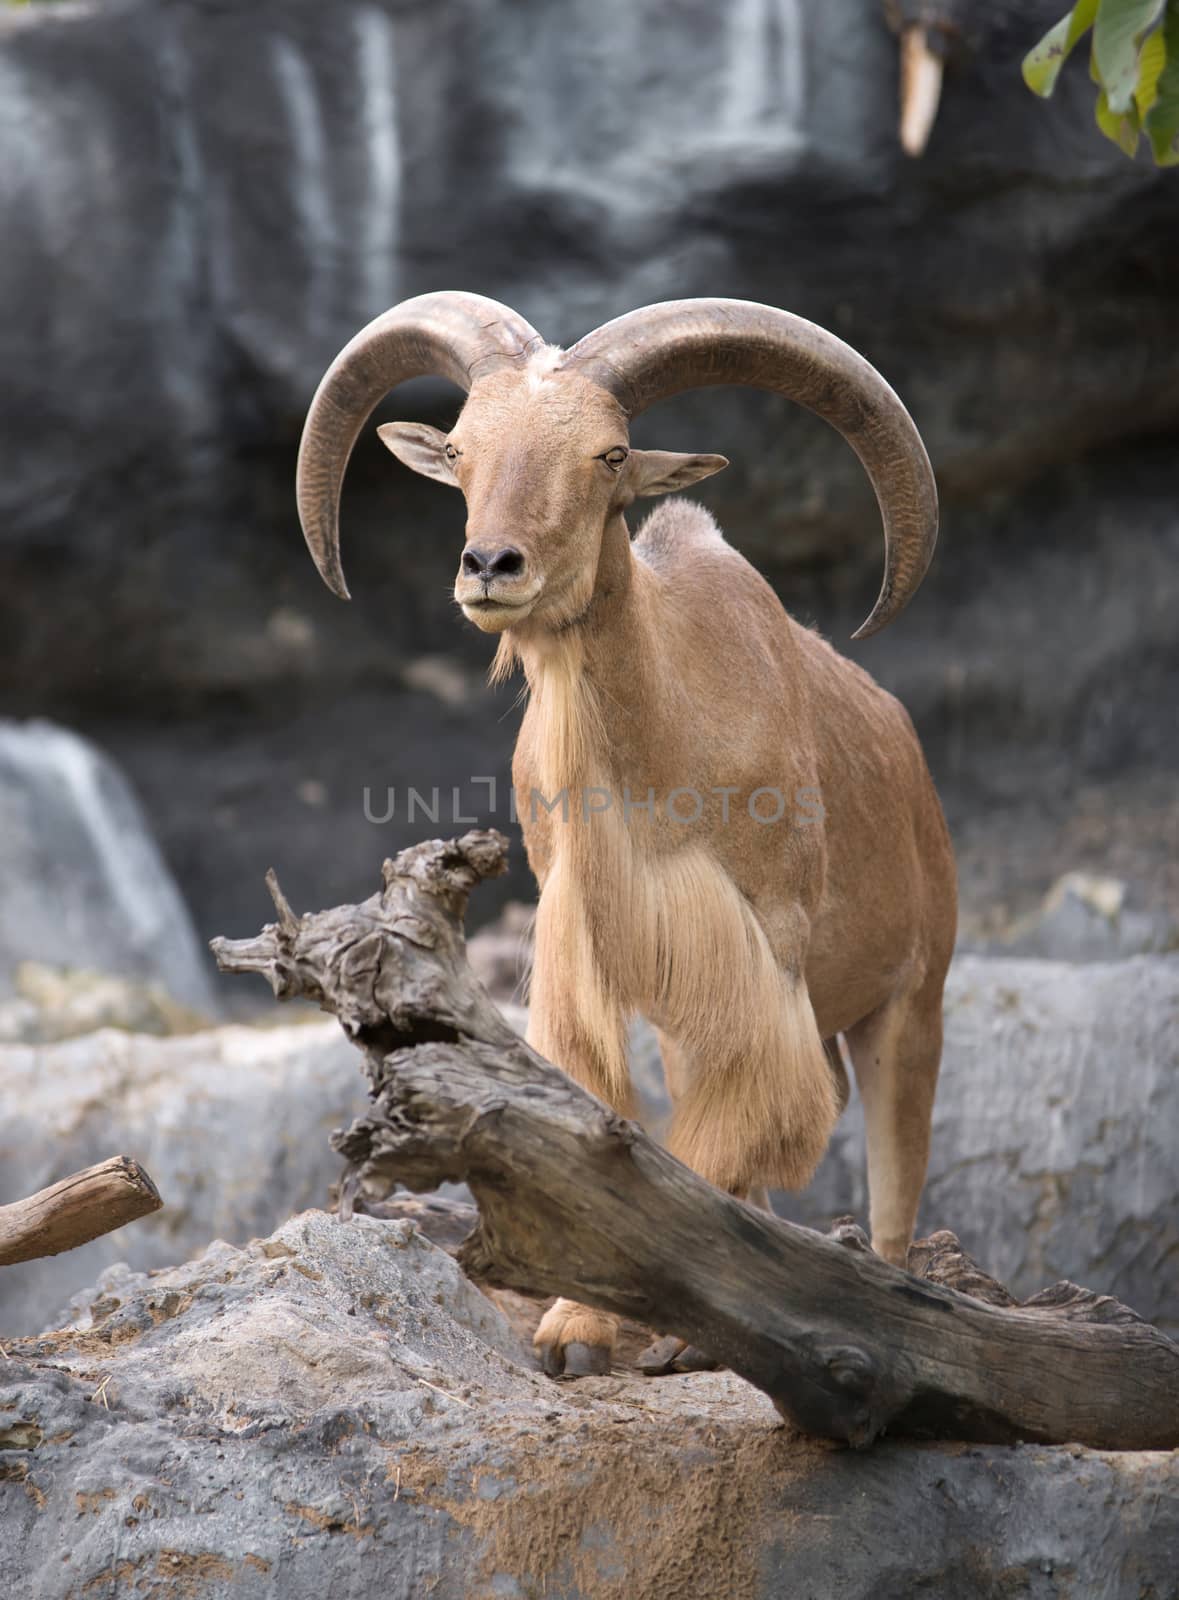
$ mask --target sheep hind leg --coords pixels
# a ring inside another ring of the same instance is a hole
[[[895,1264],[905,1265],[927,1170],[933,1105],[942,1049],[942,983],[928,981],[921,989],[896,995],[848,1032],[847,1041],[863,1105],[866,1134],[871,1240],[874,1251]]]

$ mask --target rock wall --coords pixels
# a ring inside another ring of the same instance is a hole
[[[764,297],[828,324],[877,362],[910,405],[929,443],[944,496],[944,546],[923,598],[862,660],[911,702],[968,849],[967,891],[993,899],[1028,877],[1036,890],[1098,847],[1079,829],[1064,860],[1043,861],[1085,782],[1121,787],[1099,814],[1134,815],[1131,858],[1148,886],[1164,853],[1157,803],[1133,785],[1144,762],[1172,763],[1161,709],[1175,693],[1173,491],[1179,231],[1169,175],[1127,162],[1091,125],[1092,90],[1078,59],[1047,107],[1022,87],[1017,61],[1057,7],[946,3],[962,34],[927,155],[907,161],[896,145],[897,49],[876,0],[614,3],[577,9],[446,0],[425,9],[401,0],[262,0],[249,6],[124,0],[95,9],[33,7],[0,20],[0,309],[5,396],[0,401],[0,630],[6,641],[0,710],[59,714],[102,736],[146,795],[204,932],[250,924],[257,857],[268,848],[309,904],[349,898],[375,854],[419,836],[403,809],[380,835],[363,815],[363,790],[506,775],[511,719],[477,688],[486,646],[457,627],[447,595],[462,525],[458,501],[396,467],[368,438],[345,494],[345,545],[356,601],[345,609],[320,588],[296,529],[290,482],[301,414],[326,362],[359,325],[399,297],[450,282],[506,297],[558,341],[646,300],[702,292]],[[853,454],[811,417],[766,396],[710,393],[675,401],[643,421],[640,442],[725,451],[735,463],[704,495],[798,610],[844,640],[875,594],[879,536],[872,498]],[[426,384],[396,400],[400,413],[437,418],[455,399]],[[442,651],[453,659],[419,680],[415,664]],[[993,842],[1028,838],[991,867]]]
[[[382,1594],[396,1600],[542,1596],[604,1600],[694,1600],[705,1594],[740,1600],[822,1593],[834,1600],[901,1600],[916,1593],[1044,1597],[1082,1594],[1124,1600],[1172,1593],[1179,1536],[1179,1470],[1174,1453],[1104,1454],[1078,1448],[881,1444],[863,1455],[808,1441],[783,1428],[766,1398],[726,1373],[644,1380],[631,1373],[561,1385],[541,1376],[504,1318],[412,1224],[359,1217],[345,1225],[311,1211],[241,1251],[218,1242],[196,1262],[156,1276],[109,1275],[79,1301],[84,1326],[11,1346],[0,1366],[0,1518],[6,1534],[5,1578],[14,1594],[69,1600],[125,1593],[216,1600]]]
[[[960,957],[952,967],[946,1000],[946,1039],[934,1121],[930,1171],[919,1219],[919,1232],[948,1225],[958,1233],[966,1250],[1022,1297],[1062,1277],[1115,1295],[1174,1336],[1179,1322],[1179,956],[1073,966],[1064,963]],[[805,1195],[774,1197],[781,1214],[823,1229],[841,1211],[867,1216],[862,1117],[854,1095],[821,1167]]]
[[[51,1046],[0,1048],[0,1160],[6,1200],[29,1194],[115,1153],[134,1155],[151,1174],[165,1199],[165,1210],[65,1254],[6,1268],[0,1274],[0,1337],[45,1327],[83,1285],[112,1264],[123,1262],[142,1270],[169,1266],[198,1253],[215,1237],[239,1243],[271,1231],[295,1211],[324,1203],[341,1166],[328,1144],[329,1133],[361,1110],[366,1098],[355,1053],[334,1021],[266,1028],[228,1027],[174,1039],[149,1038],[108,1030]]]

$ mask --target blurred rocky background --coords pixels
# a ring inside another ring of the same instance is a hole
[[[469,287],[507,300],[559,342],[643,302],[698,293],[763,298],[829,325],[876,362],[915,413],[937,470],[944,505],[940,551],[923,591],[898,626],[860,646],[847,641],[876,593],[881,555],[878,516],[859,462],[836,435],[800,409],[753,392],[699,392],[644,417],[641,443],[726,452],[734,465],[700,492],[789,604],[904,696],[923,736],[958,841],[967,934],[999,935],[1069,870],[1125,882],[1127,911],[1163,917],[1176,907],[1176,471],[1179,218],[1173,175],[1127,159],[1095,132],[1085,62],[1071,61],[1050,105],[1027,93],[1018,62],[1060,8],[1053,3],[945,0],[945,90],[924,155],[910,160],[897,143],[898,45],[877,0],[608,3],[583,7],[315,0],[109,0],[91,6],[28,5],[0,19],[0,638],[0,713],[53,718],[94,739],[129,773],[203,937],[255,925],[263,867],[275,864],[297,905],[353,899],[380,857],[431,827],[408,813],[408,787],[440,792],[440,832],[455,811],[493,821],[479,776],[498,775],[501,824],[516,693],[481,686],[489,650],[448,598],[462,535],[461,500],[395,464],[368,429],[344,490],[344,550],[355,601],[344,606],[321,586],[299,537],[291,485],[301,419],[322,369],[357,328],[392,302],[432,287]],[[384,413],[444,421],[459,397],[439,384],[405,388]],[[504,896],[531,890],[521,858]]]

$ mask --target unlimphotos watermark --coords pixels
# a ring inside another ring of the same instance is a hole
[[[789,793],[775,785],[763,785],[751,789],[738,785],[681,786],[657,793],[653,786],[637,793],[627,786],[618,793],[604,786],[566,787],[549,796],[535,787],[522,796],[513,786],[507,790],[507,820],[518,823],[522,804],[528,821],[538,821],[542,813],[566,823],[589,823],[608,814],[617,815],[628,827],[637,819],[648,823],[662,817],[681,827],[704,823],[726,826],[746,816],[759,825],[811,826],[823,823],[825,813],[819,788],[801,785]],[[500,817],[499,788],[495,777],[471,776],[466,787],[487,786],[486,806],[478,805],[479,815],[464,815],[463,786],[450,786],[448,801],[443,787],[386,786],[382,802],[375,801],[372,786],[364,786],[363,809],[367,822],[380,825],[399,820],[456,826],[480,826]]]

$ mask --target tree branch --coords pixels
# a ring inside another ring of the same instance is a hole
[[[383,890],[362,905],[284,919],[249,942],[213,941],[222,971],[264,971],[278,995],[309,994],[337,1016],[366,1059],[374,1106],[332,1141],[349,1162],[346,1182],[379,1199],[399,1182],[420,1192],[448,1179],[468,1181],[481,1214],[458,1256],[472,1278],[533,1295],[563,1294],[685,1338],[766,1391],[782,1414],[807,1431],[862,1446],[883,1432],[993,1442],[1080,1442],[1103,1448],[1169,1448],[1179,1444],[1179,1347],[1115,1302],[1065,1283],[1020,1307],[943,1233],[914,1247],[909,1273],[876,1258],[854,1227],[826,1237],[769,1216],[713,1188],[529,1048],[511,1031],[465,964],[461,918],[473,883],[503,869],[507,843],[496,833],[472,833],[457,841],[420,845],[385,864]]]
[[[66,1252],[162,1208],[163,1202],[152,1180],[139,1164],[127,1156],[117,1156],[70,1176],[25,1199],[0,1207],[0,1265],[8,1265]]]

